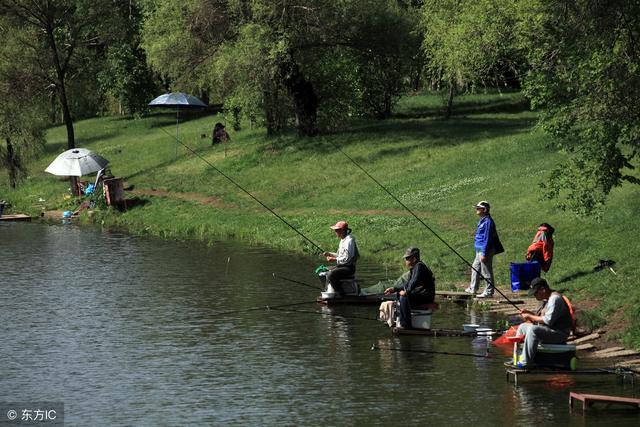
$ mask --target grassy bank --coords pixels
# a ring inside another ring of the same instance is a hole
[[[554,208],[551,202],[541,201],[538,184],[563,156],[549,146],[549,138],[535,127],[536,118],[518,94],[471,95],[458,99],[457,114],[449,121],[439,119],[441,100],[438,96],[415,96],[403,98],[393,119],[383,121],[354,121],[346,131],[303,140],[292,134],[267,140],[263,128],[230,133],[232,140],[228,145],[211,147],[209,138],[202,138],[221,117],[191,115],[180,123],[181,140],[275,211],[322,248],[333,250],[337,242],[327,226],[339,219],[348,220],[358,240],[362,255],[400,272],[399,254],[409,245],[420,246],[438,278],[438,286],[443,289],[460,288],[467,280],[465,264],[332,146],[337,144],[469,261],[473,256],[472,236],[477,222],[472,205],[482,199],[489,200],[506,252],[494,261],[499,287],[509,288],[509,261],[521,262],[539,223],[550,222],[556,229],[556,257],[547,278],[555,288],[565,289],[570,297],[590,308],[598,321],[625,325],[625,330],[611,334],[640,349],[640,294],[635,262],[640,255],[638,215],[640,208],[640,187],[627,186],[615,190],[601,218],[579,218]],[[125,213],[105,212],[92,217],[108,226],[125,227],[135,234],[206,240],[228,237],[311,253],[316,249],[199,158],[180,147],[175,157],[175,116],[167,113],[136,120],[122,117],[99,118],[76,123],[77,145],[94,150],[110,160],[113,175],[122,176],[137,192],[138,203]],[[64,195],[69,183],[41,171],[66,147],[66,136],[63,126],[49,130],[45,156],[29,165],[32,175],[17,191],[8,190],[4,174],[0,183],[1,197],[10,200],[15,210],[34,214],[43,209],[65,208]],[[600,259],[616,260],[615,271],[592,271]]]

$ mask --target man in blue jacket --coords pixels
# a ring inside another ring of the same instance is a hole
[[[472,265],[471,280],[469,287],[464,291],[475,295],[479,289],[481,280],[485,280],[486,286],[482,294],[478,295],[478,298],[485,298],[492,297],[494,292],[495,286],[492,264],[493,256],[503,252],[504,250],[498,236],[495,224],[490,214],[490,204],[486,201],[481,201],[475,206],[476,214],[480,217],[475,236],[475,258]]]

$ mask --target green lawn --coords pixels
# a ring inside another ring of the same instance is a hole
[[[472,205],[481,199],[489,200],[506,252],[495,260],[498,285],[508,290],[509,261],[521,262],[539,223],[548,222],[556,228],[556,256],[547,278],[554,287],[566,290],[569,296],[595,307],[591,314],[601,321],[631,323],[617,338],[640,349],[640,283],[634,265],[640,255],[638,215],[640,208],[640,187],[628,185],[614,191],[601,217],[580,218],[556,209],[550,201],[541,201],[539,184],[564,155],[551,148],[549,138],[535,127],[536,117],[518,93],[467,95],[456,100],[454,117],[447,121],[441,120],[441,97],[432,95],[419,95],[402,98],[394,117],[386,121],[356,120],[341,132],[301,140],[292,133],[268,140],[262,128],[231,132],[231,143],[212,147],[208,136],[214,123],[225,118],[184,114],[179,127],[182,141],[272,209],[325,250],[334,248],[335,240],[326,227],[340,218],[348,220],[358,239],[361,255],[400,272],[399,254],[409,245],[420,246],[437,276],[439,289],[454,289],[467,281],[465,264],[334,147],[340,147],[469,261],[473,259],[473,235],[476,219]],[[108,212],[94,216],[105,224],[129,228],[132,233],[207,240],[228,237],[313,253],[316,249],[195,155],[180,146],[175,156],[175,115],[158,113],[142,119],[117,117],[97,118],[76,123],[77,146],[93,149],[111,161],[111,171],[137,190],[155,189],[173,193],[193,193],[192,199],[143,196],[144,203],[124,213]],[[0,193],[20,211],[34,213],[41,209],[64,208],[68,182],[42,172],[67,143],[64,126],[50,129],[45,155],[28,166],[32,176],[16,191],[9,190],[3,172]],[[615,271],[592,272],[599,259],[616,260]],[[204,197],[215,198],[215,203],[200,203]]]

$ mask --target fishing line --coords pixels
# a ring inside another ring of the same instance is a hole
[[[373,176],[356,162],[356,161],[330,140],[328,141],[335,149],[341,153],[355,165],[359,169],[373,181],[394,200],[408,212],[456,255],[468,266],[479,274],[481,278],[491,285],[505,300],[519,310],[521,309],[502,292],[498,288],[494,286],[490,279],[483,276],[482,273],[471,264],[457,251],[442,238],[430,227],[410,209]]]
[[[313,311],[303,310],[287,309],[276,307],[271,307],[272,310],[277,311],[296,313],[310,314],[321,315],[326,315],[348,319],[353,319],[370,320],[379,321],[378,319],[374,318],[360,316],[346,315],[334,313],[327,312]]]
[[[371,346],[371,350],[385,350],[392,351],[413,353],[434,354],[449,355],[464,356],[488,359],[492,357],[488,352],[484,355],[472,353],[447,352],[441,351],[417,350],[413,350],[401,349],[393,347],[381,347],[374,344]]]
[[[276,212],[261,201],[244,188],[230,177],[224,173],[201,155],[181,141],[177,138],[175,138],[177,142],[187,149],[191,153],[199,158],[208,165],[233,184],[238,188],[245,193],[289,227],[322,253],[325,251],[315,243],[278,214]],[[173,136],[169,132],[162,128],[159,128],[165,133],[173,138]]]
[[[308,301],[292,303],[278,305],[272,306],[266,305],[251,307],[244,309],[232,310],[224,312],[219,312],[209,315],[209,317],[224,316],[232,314],[236,314],[248,312],[252,311],[265,310],[273,310],[277,309],[281,307],[286,307],[300,305],[316,303],[316,299],[311,301]]]
[[[312,288],[317,291],[319,287],[303,282],[287,278],[276,274],[277,273],[272,273],[272,274],[275,279],[279,279],[287,281],[293,283]]]

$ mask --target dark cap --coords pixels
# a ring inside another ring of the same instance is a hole
[[[541,288],[545,288],[549,289],[549,286],[546,280],[542,278],[538,277],[532,280],[530,285],[531,287],[528,292],[528,296],[532,296]]]
[[[490,206],[489,202],[485,201],[479,201],[474,207],[477,209],[485,209],[486,213],[490,211]]]
[[[406,259],[414,256],[419,259],[420,257],[420,252],[419,248],[413,247],[406,249],[404,256],[402,257],[405,259]]]

